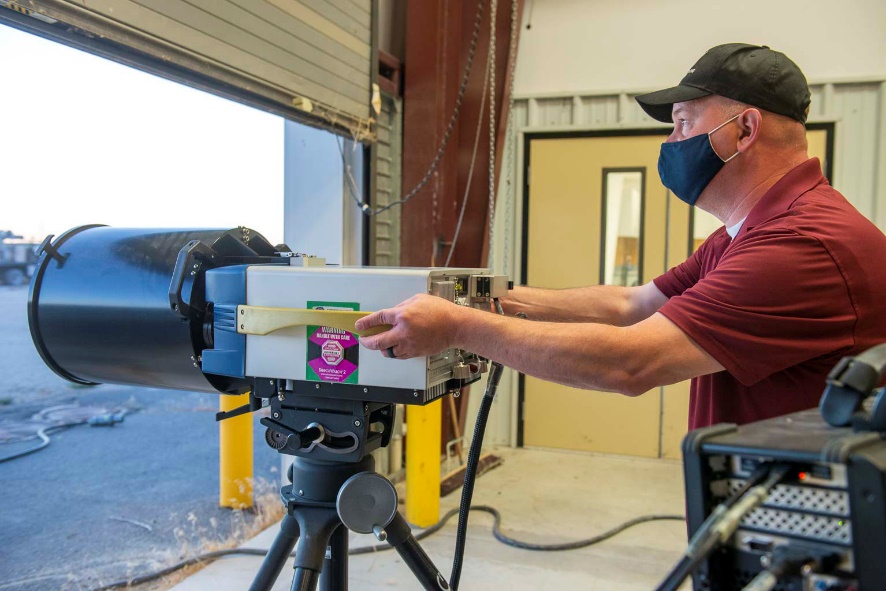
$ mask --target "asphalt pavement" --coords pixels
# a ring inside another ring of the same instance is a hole
[[[0,458],[37,446],[41,439],[22,440],[23,434],[37,431],[35,419],[76,421],[103,412],[125,411],[123,422],[111,427],[95,427],[83,424],[49,433],[50,445],[33,453],[0,464],[0,591],[87,590],[152,571],[209,550],[233,546],[256,533],[259,524],[278,509],[279,456],[264,443],[263,430],[255,416],[254,473],[262,497],[254,511],[234,511],[218,507],[218,427],[213,417],[218,408],[218,395],[110,385],[84,387],[65,382],[45,366],[33,346],[26,320],[27,287],[0,286],[0,422]]]

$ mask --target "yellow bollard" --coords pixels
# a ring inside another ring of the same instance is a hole
[[[435,524],[439,521],[440,501],[441,466],[440,461],[442,403],[439,399],[425,406],[409,406],[407,410],[406,457],[406,520],[419,527],[427,527]]]
[[[253,425],[251,412],[221,421],[219,425],[220,439],[220,469],[219,476],[220,486],[219,503],[221,507],[240,509],[252,507],[253,503]],[[249,393],[241,395],[220,395],[220,411],[229,411],[249,403]]]

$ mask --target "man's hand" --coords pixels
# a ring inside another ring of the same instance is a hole
[[[423,294],[418,294],[392,308],[377,311],[355,322],[356,330],[363,330],[381,324],[388,324],[392,326],[391,330],[375,335],[360,338],[360,344],[369,349],[384,351],[386,356],[402,359],[436,354],[452,346],[457,334],[457,319],[460,307],[439,297]]]

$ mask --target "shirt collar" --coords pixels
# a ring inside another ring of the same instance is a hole
[[[745,217],[737,223],[732,226],[725,228],[726,232],[731,237],[729,238],[734,239],[740,230],[747,217]]]
[[[771,187],[751,210],[738,234],[745,233],[757,225],[789,209],[793,202],[803,194],[820,184],[828,184],[822,173],[819,159],[814,157],[797,166],[780,179]]]

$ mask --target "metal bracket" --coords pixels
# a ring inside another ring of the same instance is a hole
[[[212,268],[218,265],[221,257],[211,248],[198,240],[193,240],[187,244],[179,251],[169,289],[169,300],[171,309],[179,314],[184,318],[189,318],[196,302],[186,302],[182,295],[182,290],[187,277],[196,277],[204,264]],[[198,311],[203,311],[201,307]]]
[[[262,408],[262,399],[257,397],[251,393],[250,396],[249,403],[229,411],[221,411],[216,414],[216,421],[220,421],[235,417],[240,415],[254,412]]]

